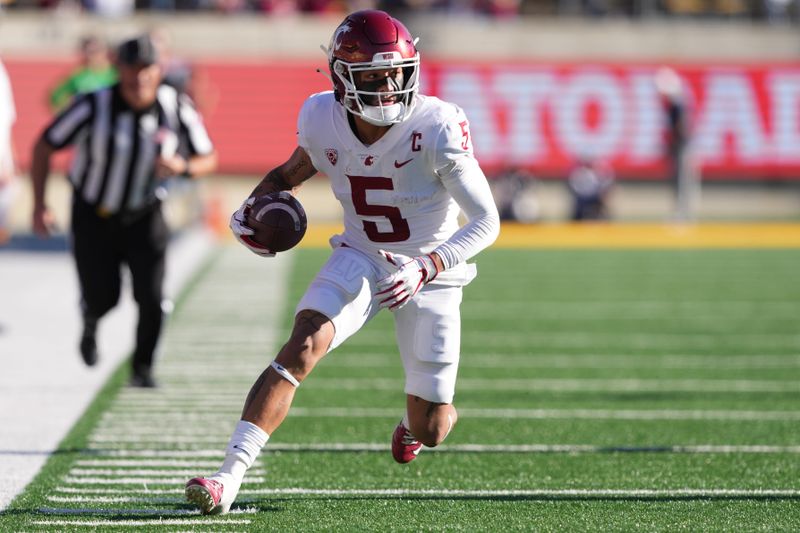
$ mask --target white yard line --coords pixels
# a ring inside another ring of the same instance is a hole
[[[85,476],[89,477],[96,476],[190,476],[195,476],[197,473],[196,469],[184,469],[186,470],[172,469],[161,470],[155,469],[114,469],[92,468],[72,468],[69,472],[69,476]],[[256,475],[267,473],[263,467],[254,466],[247,472]]]
[[[800,497],[800,490],[792,489],[549,489],[508,489],[504,490],[436,489],[319,489],[290,488],[286,489],[243,489],[236,504],[249,504],[258,500],[254,496],[285,496],[289,495],[312,496],[355,496],[400,497],[407,496],[462,497],[489,498],[493,497],[568,498],[614,497],[618,498],[635,497],[668,497],[791,498]],[[133,503],[154,504],[169,504],[182,503],[185,499],[172,490],[174,497],[130,496],[62,496],[48,495],[47,500],[54,503],[111,504]],[[154,514],[159,514],[159,510],[150,510]],[[189,515],[198,511],[184,511]],[[121,510],[108,510],[116,514]]]
[[[650,348],[661,349],[668,347],[674,350],[701,349],[720,349],[721,343],[750,351],[762,350],[766,347],[773,347],[791,350],[795,352],[800,348],[800,335],[788,333],[753,333],[727,332],[723,334],[712,334],[688,332],[684,333],[636,332],[604,332],[571,330],[573,331],[550,332],[517,330],[517,331],[482,330],[474,328],[462,333],[462,343],[472,345],[474,350],[480,347],[494,349],[536,346],[554,349],[574,348],[579,349],[594,350],[600,345],[618,347],[622,346],[638,350]],[[372,331],[360,333],[348,340],[348,347],[386,345],[388,340],[379,333]]]
[[[613,452],[636,453],[669,453],[696,454],[700,453],[721,454],[753,453],[760,454],[800,454],[800,446],[726,445],[650,446],[612,446],[557,444],[526,444],[514,445],[464,444],[462,445],[442,445],[432,449],[426,447],[426,453],[579,453],[609,453]],[[338,443],[328,444],[287,444],[268,446],[267,451],[317,451],[321,452],[350,451],[359,452],[378,451],[382,452],[390,450],[390,445],[366,443],[342,444]]]
[[[108,478],[96,477],[79,477],[66,475],[63,479],[64,483],[76,485],[90,485],[103,484],[116,485],[123,484],[146,485],[150,484],[163,485],[171,485],[173,484],[183,486],[188,481],[185,476],[175,477],[152,477],[148,478],[144,477],[112,477]],[[243,483],[266,483],[266,478],[261,476],[248,476]]]
[[[105,520],[33,520],[30,524],[42,526],[71,526],[94,527],[138,527],[161,526],[186,525],[198,526],[211,525],[219,527],[227,524],[246,525],[253,521],[246,519],[220,519],[210,522],[205,523],[199,519],[161,519],[139,520],[117,520],[113,519]]]
[[[177,407],[171,410],[163,409],[146,408],[141,410],[121,410],[114,408],[115,415],[119,417],[117,421],[103,427],[117,427],[116,424],[121,424],[120,428],[125,427],[130,423],[134,423],[138,419],[144,424],[153,424],[163,416],[165,420],[169,420],[171,415],[186,413],[185,417],[179,419],[171,418],[175,423],[168,427],[170,430],[180,425],[182,421],[194,420],[206,424],[224,424],[232,432],[241,417],[241,404],[237,407],[229,406],[221,406],[212,414],[205,415],[201,408],[193,413],[187,412],[193,409],[189,406]]]
[[[720,489],[698,489],[686,488],[664,489],[515,489],[490,490],[484,489],[348,489],[291,487],[293,488],[273,488],[241,489],[239,495],[244,496],[316,496],[415,497],[488,497],[529,497],[534,498],[563,497],[572,498],[590,497],[615,497],[619,498],[642,497],[719,497],[739,498],[756,497],[795,498],[800,497],[800,489],[767,488],[757,489],[730,488]],[[160,493],[177,494],[178,490]]]
[[[506,390],[523,391],[593,392],[676,392],[737,393],[800,392],[800,382],[788,380],[712,379],[651,379],[543,378],[463,378],[458,380],[457,386],[459,390],[486,391]],[[202,407],[215,405],[218,397],[223,397],[219,402],[223,405],[233,402],[243,404],[242,392],[220,391],[209,398],[208,387],[192,387],[180,388],[165,394],[139,398],[121,397],[115,402],[115,406],[122,408],[149,407],[158,406],[168,407],[174,404],[197,403]],[[380,378],[318,378],[306,383],[309,388],[332,390],[403,390],[404,381],[400,379]]]
[[[514,419],[608,419],[631,420],[684,420],[779,421],[800,421],[800,411],[710,410],[653,409],[631,410],[591,409],[565,409],[465,408],[459,407],[458,411],[462,416],[471,418]],[[352,418],[395,418],[402,415],[402,410],[393,408],[368,408],[346,407],[309,408],[293,407],[290,411],[289,417]],[[119,421],[105,422],[98,428],[97,435],[111,436],[111,432],[118,436],[121,431],[136,431],[140,435],[150,433],[162,434],[166,431],[163,426],[147,427],[155,422],[151,413],[142,414],[131,413],[123,417],[119,417]],[[198,420],[209,421],[230,421],[229,425],[232,429],[235,421],[228,415],[210,415],[189,413],[185,414],[172,411],[159,415],[159,421],[170,425],[173,421],[192,420],[193,414]]]
[[[235,415],[231,416],[223,416],[213,419],[206,419],[206,423],[218,425],[211,431],[196,427],[183,427],[175,428],[169,424],[169,420],[160,420],[157,426],[143,427],[137,424],[136,419],[124,423],[104,424],[97,428],[92,437],[99,442],[113,442],[121,437],[123,433],[129,433],[138,436],[162,436],[166,434],[176,436],[211,436],[227,440],[236,424],[227,424],[230,420],[238,421]]]
[[[756,420],[770,420],[785,421],[800,420],[800,411],[749,411],[727,410],[615,410],[593,409],[521,409],[517,410],[509,409],[485,409],[473,414],[467,407],[464,411],[466,416],[487,417],[497,417],[566,418],[593,419],[597,418],[631,420],[629,419],[648,420],[741,420],[747,421]]]
[[[132,514],[155,515],[200,515],[199,510],[191,509],[121,509],[75,508],[63,508],[41,507],[36,510],[41,514],[74,515],[85,515],[94,516],[109,515]]]
[[[200,511],[195,509],[109,509],[87,508],[64,508],[42,507],[37,509],[38,513],[45,514],[88,515],[92,516],[107,515],[132,514],[157,515],[195,515],[200,516]],[[257,509],[253,507],[239,507],[230,510],[230,514],[234,515],[253,514],[257,514]]]
[[[616,311],[620,309],[634,309],[638,311],[645,311],[649,309],[662,310],[713,309],[723,311],[734,309],[750,312],[755,309],[760,310],[767,308],[779,308],[789,311],[795,310],[800,311],[800,302],[791,299],[783,300],[734,300],[730,299],[718,300],[613,300],[609,299],[597,300],[536,300],[533,307],[530,301],[517,301],[505,298],[502,302],[502,308],[513,308],[520,312],[525,312],[538,309],[557,308],[568,315],[574,311],[592,309],[596,311]],[[478,308],[493,309],[498,306],[497,300],[470,298],[465,306]]]
[[[175,458],[224,458],[225,450],[221,449],[173,450],[154,449],[124,450],[112,450],[104,449],[93,453],[93,455],[100,457],[131,458],[138,457],[155,458],[162,458],[166,457]]]
[[[461,352],[460,368],[543,368],[572,369],[578,368],[601,369],[612,368],[639,369],[755,369],[789,369],[800,370],[800,355],[795,354],[785,355],[724,355],[694,355],[684,354],[662,355],[649,355],[638,353],[609,355],[597,354],[537,354],[533,353],[521,354],[503,354],[499,353],[475,354]],[[400,366],[400,357],[379,353],[350,353],[338,354],[334,353],[322,360],[322,367],[384,368]],[[220,369],[208,369],[209,375],[215,375]]]
[[[219,466],[219,462],[213,461],[191,460],[147,459],[126,460],[107,459],[105,460],[81,460],[75,461],[74,466],[79,467],[170,467],[179,468],[183,467],[198,468],[215,468]]]
[[[79,487],[75,487],[59,485],[52,489],[56,492],[66,494],[93,495],[99,495],[118,494],[125,495],[136,494],[159,495],[170,495],[168,494],[181,495],[185,494],[183,485],[174,488],[166,489],[158,489],[129,487],[119,488],[103,488]]]
[[[600,453],[623,452],[635,453],[728,454],[800,454],[800,445],[749,445],[727,444],[679,445],[606,445],[584,444],[534,444],[446,444],[430,449],[426,448],[426,453]],[[270,443],[264,448],[264,452],[291,452],[295,451],[336,452],[344,451],[357,452],[388,452],[391,445],[382,443]],[[203,457],[223,457],[222,451],[212,450],[126,450],[107,452],[109,456],[120,457],[170,457],[177,458],[190,456]],[[107,473],[102,475],[123,475],[131,471],[120,470],[118,474]],[[176,474],[176,471],[164,471],[165,475]],[[187,475],[196,474],[194,470],[186,470]],[[143,476],[148,471],[142,471]]]
[[[166,444],[201,444],[218,443],[223,447],[227,442],[229,437],[221,434],[209,436],[205,434],[199,435],[147,435],[125,434],[118,434],[116,435],[106,435],[92,436],[89,440],[89,446],[93,448],[97,447],[101,448],[109,445],[113,446],[118,444],[121,445],[129,443],[152,443],[153,447]]]
[[[97,505],[104,504],[134,503],[167,504],[182,503],[186,501],[185,497],[176,495],[172,497],[122,496],[65,496],[49,495],[45,498],[50,502],[57,503],[85,503]]]
[[[144,468],[142,467],[163,466],[177,468],[215,468],[219,466],[218,461],[185,460],[179,459],[81,459],[72,464],[77,467],[88,468],[115,467],[128,466]]]
[[[673,496],[715,497],[800,497],[800,490],[796,489],[630,489],[548,489],[515,490],[415,489],[325,489],[288,488],[286,489],[251,489],[242,491],[242,495],[312,495],[335,496],[423,496],[510,497],[526,496],[531,497],[668,497]]]

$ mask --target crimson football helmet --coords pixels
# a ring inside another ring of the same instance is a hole
[[[410,116],[414,106],[414,99],[418,90],[419,54],[415,47],[416,41],[402,23],[385,12],[377,10],[362,10],[349,15],[336,29],[326,51],[336,99],[351,113],[374,125],[385,126],[401,122]],[[387,71],[388,74],[365,80],[357,73],[367,71]]]

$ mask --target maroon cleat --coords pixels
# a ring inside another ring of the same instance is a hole
[[[186,498],[189,502],[197,505],[203,514],[222,514],[227,513],[230,507],[230,502],[225,505],[221,504],[223,492],[223,485],[218,481],[201,477],[197,477],[188,481],[185,488],[185,494]]]
[[[413,435],[405,427],[401,422],[396,428],[393,434],[392,441],[392,454],[394,459],[399,463],[405,464],[410,462],[416,458],[420,451],[422,443],[415,439]]]

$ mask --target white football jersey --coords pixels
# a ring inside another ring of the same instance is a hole
[[[415,109],[408,119],[392,126],[382,138],[370,146],[365,146],[351,130],[345,108],[336,101],[332,90],[310,96],[303,105],[298,118],[298,143],[309,155],[316,169],[328,176],[334,194],[343,207],[345,232],[337,240],[372,255],[380,250],[412,256],[429,253],[459,230],[458,217],[460,208],[443,184],[437,172],[446,172],[457,159],[464,157],[472,158],[472,146],[467,118],[459,107],[430,96],[417,96]]]

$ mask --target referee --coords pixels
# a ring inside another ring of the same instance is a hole
[[[174,176],[189,178],[215,171],[217,161],[216,153],[198,113],[188,97],[161,83],[162,71],[156,47],[148,35],[121,43],[116,60],[120,80],[114,86],[81,96],[49,124],[35,145],[31,172],[34,192],[33,229],[38,236],[49,236],[53,218],[45,203],[45,192],[52,153],[71,145],[76,147],[68,177],[73,187],[71,230],[71,246],[80,283],[83,330],[79,346],[83,360],[89,367],[97,363],[96,331],[99,319],[118,303],[121,285],[120,270],[124,262],[131,272],[133,294],[139,311],[131,386],[156,387],[151,373],[153,358],[163,323],[162,292],[168,231],[160,207],[159,186],[164,179]]]

